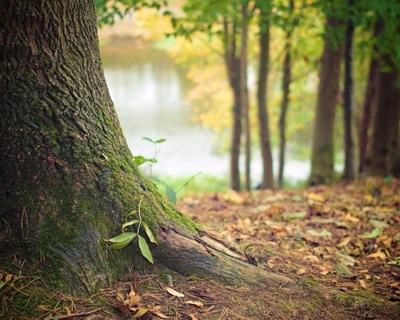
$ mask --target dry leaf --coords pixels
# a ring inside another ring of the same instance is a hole
[[[379,250],[380,251],[375,252],[377,253],[370,254],[366,257],[371,258],[378,258],[382,260],[386,260],[387,258],[386,254],[383,252]]]
[[[191,319],[192,320],[200,320],[193,314],[189,314],[189,315]]]
[[[204,304],[203,303],[199,301],[195,301],[189,300],[190,301],[186,301],[185,303],[191,305],[201,308],[205,307],[204,306]]]
[[[170,318],[159,311],[152,311],[153,314],[162,319],[168,319]]]
[[[177,291],[169,287],[165,287],[164,289],[170,294],[172,295],[180,298],[185,297],[185,295],[184,294]]]
[[[326,201],[324,200],[326,199],[322,196],[318,194],[314,193],[309,193],[307,196],[309,201],[322,202]]]
[[[120,288],[117,288],[117,300],[121,301],[119,302],[123,302],[125,301],[123,291],[122,293],[122,288],[118,287]]]
[[[341,248],[346,246],[351,240],[351,238],[349,237],[347,237],[343,239],[337,246],[337,247]]]
[[[140,308],[142,309],[138,309],[138,311],[136,313],[133,317],[135,319],[139,318],[146,314],[149,310],[144,308]]]
[[[306,273],[306,270],[303,268],[299,269],[296,273],[297,275],[301,275]]]
[[[368,287],[364,280],[359,280],[359,282],[362,288],[367,289],[368,289]]]

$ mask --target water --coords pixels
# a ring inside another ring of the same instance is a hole
[[[136,48],[128,43],[122,42],[103,47],[101,51],[107,83],[119,117],[125,136],[133,154],[148,157],[154,157],[154,147],[148,142],[141,139],[147,137],[156,140],[164,137],[167,141],[159,146],[156,157],[159,162],[152,167],[153,174],[176,176],[190,176],[199,172],[215,176],[227,176],[229,172],[229,156],[225,154],[219,154],[212,146],[213,132],[191,121],[191,113],[192,107],[187,98],[187,84],[184,73],[165,52],[148,47]],[[286,169],[287,178],[294,180],[306,179],[309,171],[308,164],[301,161],[288,161]],[[259,182],[261,174],[261,164],[254,154],[253,173],[253,181]]]

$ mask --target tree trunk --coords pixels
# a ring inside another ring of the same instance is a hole
[[[267,96],[269,61],[270,30],[270,23],[264,19],[269,19],[271,11],[270,8],[267,12],[264,8],[261,12],[264,18],[260,22],[260,29],[259,42],[260,52],[258,76],[257,93],[258,116],[259,122],[259,133],[262,157],[263,177],[262,175],[261,189],[273,188],[273,174],[272,157],[269,126],[269,120],[267,102]]]
[[[236,53],[236,38],[237,34],[235,23],[228,23],[225,18],[224,25],[224,39],[225,63],[230,85],[233,95],[233,104],[232,113],[233,119],[230,158],[230,172],[231,188],[236,191],[241,191],[240,174],[240,164],[239,160],[240,156],[240,151],[242,128],[242,113],[240,89],[241,84],[240,75],[240,59],[237,58]]]
[[[400,101],[400,89],[397,82],[399,78],[399,71],[391,61],[390,56],[386,56],[381,59],[385,64],[391,68],[391,72],[385,72],[381,70],[379,76],[380,80],[379,83],[378,99],[376,113],[372,125],[372,132],[368,155],[365,166],[365,172],[367,176],[385,176],[393,174],[395,167],[394,159],[396,158],[399,146],[399,141]]]
[[[285,281],[283,277],[268,274],[247,263],[243,256],[206,235],[196,224],[181,214],[168,202],[163,200],[152,183],[143,178],[134,166],[132,157],[124,138],[105,82],[99,53],[94,5],[92,0],[48,1],[31,0],[7,2],[0,7],[0,30],[6,30],[0,38],[0,89],[1,93],[0,146],[2,153],[0,159],[0,245],[1,269],[18,260],[31,272],[42,276],[47,283],[66,292],[90,292],[113,281],[129,264],[138,269],[146,265],[135,247],[113,252],[105,246],[103,240],[118,233],[127,214],[135,210],[152,230],[159,242],[159,247],[151,246],[156,261],[184,274],[201,274],[233,283]]]
[[[282,99],[279,122],[279,135],[280,139],[279,150],[279,159],[278,182],[279,188],[283,188],[284,176],[285,155],[286,141],[286,121],[288,106],[289,104],[290,86],[292,80],[291,67],[291,48],[292,28],[290,27],[286,34],[285,55],[283,66],[282,93]],[[294,6],[293,0],[289,0],[289,9],[292,14]]]
[[[368,81],[364,97],[364,102],[363,107],[361,125],[359,136],[359,164],[358,173],[361,174],[364,172],[364,167],[366,159],[369,137],[370,126],[372,114],[375,109],[377,102],[377,95],[379,79],[379,61],[374,56],[377,50],[376,46],[374,46],[371,55],[371,59],[368,76]],[[382,30],[383,24],[379,22],[375,24],[374,33],[374,37],[377,37]]]
[[[241,103],[243,111],[243,116],[245,139],[245,186],[246,190],[251,190],[251,130],[249,108],[248,83],[247,85],[248,78],[247,75],[247,66],[248,62],[247,55],[248,29],[248,1],[242,4],[241,12],[242,11],[241,41],[240,56],[240,91]]]
[[[344,109],[343,113],[344,129],[344,143],[345,155],[344,170],[342,178],[348,180],[353,180],[355,177],[354,149],[352,133],[352,126],[353,96],[354,87],[353,76],[353,46],[354,30],[353,15],[347,21],[346,27],[345,44],[345,68],[344,91]],[[353,14],[354,0],[348,0],[349,11]]]
[[[363,107],[363,112],[361,124],[359,143],[359,150],[360,155],[359,164],[359,174],[362,174],[364,171],[364,167],[366,159],[368,143],[369,139],[369,131],[373,110],[376,105],[378,87],[379,79],[379,63],[377,59],[372,58],[369,69],[368,80]]]
[[[333,182],[334,174],[334,130],[336,106],[339,87],[341,58],[342,54],[341,45],[335,48],[333,47],[333,43],[329,29],[333,28],[337,28],[339,24],[337,20],[328,16],[326,24],[324,43],[324,49],[321,62],[320,77],[316,109],[316,115],[314,127],[310,181],[310,185],[328,183]]]

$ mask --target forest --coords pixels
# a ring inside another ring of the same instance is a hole
[[[0,317],[7,319],[396,319],[400,311],[400,3],[396,0],[112,0],[28,1],[7,0],[0,6],[0,145],[2,152],[0,164]]]

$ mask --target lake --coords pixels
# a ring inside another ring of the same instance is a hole
[[[190,176],[200,172],[209,175],[221,177],[229,175],[229,155],[220,153],[213,148],[212,141],[214,133],[191,120],[192,104],[187,98],[187,89],[188,85],[184,72],[173,60],[167,52],[147,46],[135,46],[128,40],[102,46],[101,50],[106,80],[128,144],[134,155],[141,155],[150,158],[154,156],[154,146],[141,138],[148,137],[154,140],[163,138],[168,141],[159,145],[156,157],[159,162],[152,167],[152,173],[157,175],[180,176]],[[289,180],[296,181],[306,179],[309,173],[309,164],[303,161],[288,161],[285,170],[285,175]],[[258,155],[254,153],[252,167],[252,178],[255,184],[260,183],[261,171],[261,163]]]

